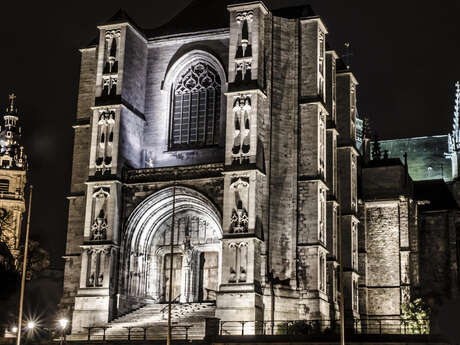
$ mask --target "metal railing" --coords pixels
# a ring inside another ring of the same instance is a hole
[[[339,334],[340,330],[340,320],[294,320],[288,321],[284,320],[282,321],[220,321],[219,328],[219,335],[237,335],[241,336],[250,335],[296,335]],[[383,319],[361,319],[346,321],[345,326],[347,333],[358,334],[397,334],[401,335],[422,334],[430,334],[430,321],[417,319]]]
[[[141,340],[161,340],[166,339],[167,328],[159,326],[141,326],[125,327],[112,331],[110,326],[93,326],[84,328],[87,330],[87,335],[85,340],[89,343],[94,342],[114,340],[126,340],[130,341]],[[194,326],[190,324],[186,324],[182,325],[172,325],[173,333],[173,340],[182,340],[189,341],[190,330]],[[82,339],[77,339],[81,341]]]
[[[180,294],[174,298],[171,302],[172,303],[171,308],[171,312],[175,309],[178,304],[177,303],[180,299],[181,295]],[[165,314],[168,310],[169,304],[167,303],[161,310],[160,312],[162,316],[163,319],[165,319]]]

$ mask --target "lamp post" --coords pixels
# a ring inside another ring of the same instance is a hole
[[[68,322],[68,320],[64,318],[59,320],[59,324],[61,331],[61,335],[60,344],[66,343],[66,329]]]
[[[167,345],[171,345],[172,341],[172,310],[173,276],[173,269],[174,247],[174,232],[175,214],[176,192],[176,184],[177,172],[175,169],[174,173],[173,196],[172,215],[172,219],[170,241],[170,256],[169,279],[169,289],[168,294],[169,292],[168,305],[168,324],[167,341]]]
[[[28,215],[25,242],[23,262],[22,273],[21,286],[19,304],[18,326],[17,329],[16,345],[20,345],[21,341],[22,318],[24,294],[27,264],[28,253],[29,237],[30,222],[31,212],[31,206],[33,186],[31,184],[30,187],[29,196]],[[34,321],[29,321],[27,327],[32,326],[31,328],[35,327]]]

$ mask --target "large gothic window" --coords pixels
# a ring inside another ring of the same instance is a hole
[[[197,62],[181,73],[176,81],[173,85],[172,93],[172,113],[170,143],[170,149],[184,149],[202,147],[217,145],[219,141],[220,129],[221,99],[221,80],[218,73],[209,65],[203,62]]]

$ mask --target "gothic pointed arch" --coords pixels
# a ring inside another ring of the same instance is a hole
[[[122,294],[131,297],[150,298],[161,301],[165,299],[165,290],[164,271],[166,266],[171,264],[171,256],[180,256],[183,267],[188,265],[190,272],[187,284],[182,283],[181,290],[181,299],[185,302],[196,301],[201,292],[194,280],[194,276],[198,276],[200,269],[197,265],[199,260],[200,253],[211,252],[220,257],[222,232],[220,212],[210,200],[198,191],[184,186],[177,186],[174,192],[174,187],[168,187],[153,194],[136,207],[127,220],[122,241],[122,271],[120,285]],[[174,250],[171,254],[170,247],[173,208],[174,210]]]
[[[224,119],[224,108],[223,96],[226,91],[227,80],[224,69],[218,59],[210,53],[203,50],[193,50],[186,53],[174,62],[167,71],[163,85],[163,89],[169,98],[169,123],[168,148],[172,150],[212,147],[220,144],[223,137],[222,123]]]

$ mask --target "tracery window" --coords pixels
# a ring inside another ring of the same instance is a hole
[[[203,62],[198,62],[192,65],[182,73],[173,85],[172,93],[172,105],[170,145],[170,149],[184,149],[211,146],[218,144],[220,133],[221,95],[221,80],[219,75],[216,70],[209,65]]]

